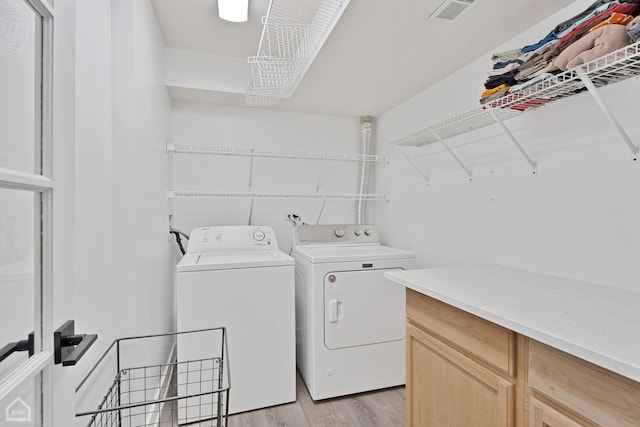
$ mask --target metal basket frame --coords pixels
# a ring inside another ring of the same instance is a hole
[[[91,416],[86,427],[136,427],[150,425],[145,422],[141,424],[131,420],[136,416],[149,415],[146,406],[157,405],[162,408],[167,404],[176,405],[178,401],[184,401],[183,405],[194,406],[186,401],[197,399],[200,403],[204,397],[212,406],[211,417],[203,421],[209,421],[211,426],[227,427],[229,400],[229,391],[231,386],[226,327],[219,327],[171,333],[127,337],[116,339],[98,360],[76,388],[76,394],[81,391],[89,379],[94,375],[109,356],[115,353],[116,371],[113,381],[96,409],[77,412],[75,417]],[[220,332],[220,350],[219,355],[203,359],[184,361],[173,360],[168,363],[143,366],[125,367],[121,366],[121,343],[126,341],[145,340],[153,338],[172,337],[176,338],[180,335],[213,332]],[[181,386],[194,386],[193,380],[189,380],[189,373],[196,373],[197,381],[209,383],[204,391],[191,392],[170,396],[167,387],[172,387],[176,390]],[[161,380],[157,386],[147,386],[147,380],[158,379],[167,375],[186,378],[185,384],[164,385]],[[158,397],[151,399],[146,398],[149,391],[158,393]],[[144,413],[135,413],[135,408],[144,409]],[[172,426],[176,419],[172,418],[167,424]],[[156,420],[152,425],[159,425],[160,421]],[[138,399],[140,394],[144,395],[144,399]],[[173,415],[174,410],[172,405],[170,413]],[[163,409],[155,411],[160,415]],[[187,419],[186,423],[195,422]]]

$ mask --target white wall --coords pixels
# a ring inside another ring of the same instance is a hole
[[[244,94],[247,88],[247,82],[251,80],[251,70],[245,58],[231,57],[168,47],[165,51],[165,84],[170,87],[184,87],[194,89]]]
[[[395,148],[384,144],[427,125],[476,107],[490,63],[490,53],[521,47],[539,40],[558,23],[586,8],[591,1],[577,1],[565,10],[508,43],[495,49],[441,82],[382,116],[378,121],[378,151],[392,153],[391,165],[378,171],[376,192],[391,192],[391,203],[377,205],[376,219],[388,244],[416,251],[419,265],[430,267],[495,263],[624,288],[640,290],[640,229],[639,164],[632,162],[629,150],[613,130],[588,93],[582,93],[510,120],[506,124],[538,164],[537,176],[532,175],[529,167],[505,135],[496,126],[451,139],[448,143],[473,172],[472,184],[441,145],[407,150],[430,179],[429,187]],[[637,99],[640,94],[639,81],[635,78],[602,89],[600,93],[636,144],[640,144],[640,123],[637,119]]]
[[[168,213],[166,195],[171,176],[165,145],[171,134],[170,103],[163,81],[164,45],[149,1],[108,0],[89,2],[64,0],[56,2],[56,65],[56,97],[55,178],[56,182],[55,225],[56,236],[54,269],[56,273],[54,294],[56,323],[74,317],[78,333],[98,333],[98,340],[77,367],[56,369],[56,384],[71,383],[74,388],[95,361],[116,338],[150,333],[171,332],[173,328],[172,242],[168,239]],[[56,425],[86,425],[87,419],[74,419],[70,393],[65,392],[56,397]],[[78,410],[95,409],[96,401],[107,391],[103,384],[83,390],[76,401]],[[150,364],[165,360],[168,354],[167,350],[139,354]],[[109,372],[102,376],[112,380],[116,372]]]
[[[359,153],[359,119],[283,112],[241,107],[230,107],[180,103],[173,106],[173,143],[177,144],[283,150],[318,153]],[[173,154],[174,175],[173,191],[190,191],[244,192],[249,190],[251,158],[177,154]],[[254,158],[252,192],[270,192],[315,193],[322,164],[320,160]],[[251,201],[240,199],[175,199],[173,225],[189,233],[194,227],[214,225],[248,225]],[[292,226],[286,219],[288,213],[298,213],[304,222],[315,224],[322,206],[322,200],[257,200],[254,204],[251,224],[271,226],[275,230],[280,248],[288,252],[291,246]],[[357,188],[358,164],[353,162],[327,161],[324,167],[319,187],[319,193],[355,193]],[[327,201],[319,223],[326,224],[355,222],[355,201]]]

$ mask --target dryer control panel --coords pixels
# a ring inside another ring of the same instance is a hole
[[[372,224],[335,224],[333,225],[299,225],[295,227],[294,237],[296,245],[302,245],[341,244],[380,244],[380,239],[377,227]]]
[[[213,226],[197,228],[191,232],[186,253],[205,253],[236,250],[271,250],[278,249],[277,239],[272,228],[264,226]]]

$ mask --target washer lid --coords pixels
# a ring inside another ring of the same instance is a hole
[[[196,254],[186,254],[177,265],[177,272],[198,271],[212,270],[231,269],[252,268],[284,266],[294,266],[294,259],[283,252],[279,250],[262,251],[237,251],[219,252]]]
[[[381,245],[354,245],[350,246],[338,245],[334,246],[328,245],[323,246],[294,246],[292,253],[294,257],[303,259],[312,263],[330,263],[354,261],[371,261],[401,259],[415,259],[415,254],[414,252],[397,249]]]

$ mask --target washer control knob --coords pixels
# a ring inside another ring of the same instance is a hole
[[[253,239],[257,241],[260,241],[264,240],[265,236],[265,234],[263,231],[259,230],[258,230],[253,233]]]
[[[366,236],[370,236],[373,232],[373,230],[368,228],[364,230],[364,232]]]
[[[362,230],[358,229],[357,228],[354,232],[355,235],[357,236],[361,236],[362,232]]]
[[[343,228],[336,228],[334,232],[335,236],[341,238],[339,237],[343,237],[345,234],[345,232]]]

